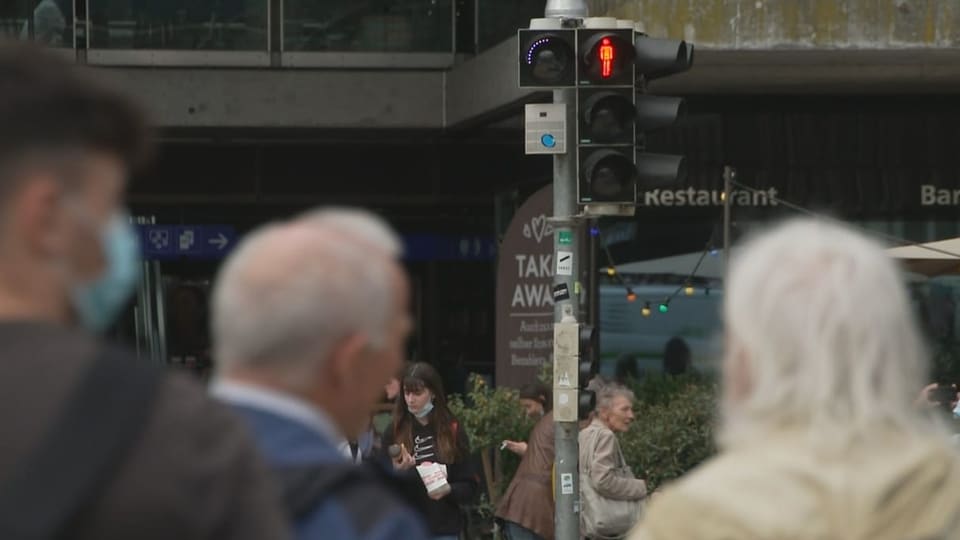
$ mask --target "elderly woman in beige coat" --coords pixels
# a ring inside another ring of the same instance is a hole
[[[841,226],[806,220],[781,226],[745,246],[731,268],[725,296],[725,338],[723,419],[719,434],[720,454],[663,492],[649,507],[630,540],[719,539],[758,540],[844,539],[849,540],[960,539],[960,462],[946,435],[911,405],[916,390],[927,373],[925,356],[900,275],[882,247]]]
[[[618,505],[639,512],[640,502],[647,494],[646,481],[635,478],[624,458],[616,433],[626,433],[634,417],[633,404],[635,397],[630,390],[618,384],[612,383],[600,387],[597,393],[596,413],[590,424],[579,433],[581,494],[583,508],[582,531],[586,538],[602,538],[623,536],[637,517],[636,512],[621,531],[616,527],[601,534],[594,530],[594,519],[599,513],[597,508],[591,507],[591,502],[597,506]]]

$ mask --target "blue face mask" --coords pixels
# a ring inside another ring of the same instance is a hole
[[[425,417],[431,413],[434,408],[434,405],[432,399],[418,412],[409,411],[417,418],[421,419]]]
[[[139,267],[140,255],[138,238],[126,214],[118,212],[113,216],[101,235],[101,243],[105,259],[105,269],[100,277],[91,282],[75,286],[71,292],[71,299],[74,310],[80,324],[89,331],[100,333],[108,329],[126,305],[137,285],[140,277]]]

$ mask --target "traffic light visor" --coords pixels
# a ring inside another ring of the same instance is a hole
[[[657,39],[644,36],[638,36],[635,44],[636,64],[638,71],[648,79],[652,79],[686,71],[692,66],[693,58],[693,45],[688,46],[683,40]]]
[[[651,130],[673,126],[676,122],[686,114],[686,106],[683,98],[661,96],[641,95],[636,97],[636,110],[638,127],[643,130]]]
[[[637,156],[637,174],[642,188],[658,188],[676,184],[685,181],[687,173],[684,156],[660,154],[642,153]]]

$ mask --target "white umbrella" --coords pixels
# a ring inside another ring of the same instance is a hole
[[[918,245],[909,245],[887,249],[888,255],[901,261],[910,281],[922,281],[924,276],[929,277],[950,274],[960,274],[960,237]],[[694,252],[669,257],[624,263],[616,266],[617,272],[623,274],[648,274],[690,276],[703,252]],[[699,278],[723,279],[723,250],[718,250],[705,256],[695,274]]]
[[[703,259],[695,274],[698,278],[715,279],[723,279],[723,250],[717,250],[713,254],[709,253],[704,256],[702,251],[656,259],[626,263],[616,266],[617,272],[623,274],[661,274],[681,276],[685,277],[691,275],[699,259],[703,254]]]
[[[960,274],[960,237],[916,245],[902,246],[888,249],[887,253],[892,257],[900,260],[905,268],[910,272],[921,274],[927,276],[935,276],[949,274]]]

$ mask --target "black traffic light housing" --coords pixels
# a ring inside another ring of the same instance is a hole
[[[577,104],[577,142],[578,200],[580,204],[602,203],[631,205],[636,203],[637,177],[635,165],[636,127],[635,81],[633,29],[578,29],[577,34],[578,51]]]
[[[650,38],[643,34],[637,34],[635,38],[635,63],[637,76],[640,81],[639,92],[636,97],[637,125],[637,154],[635,160],[639,186],[648,189],[665,187],[679,182],[683,182],[687,175],[685,157],[677,155],[655,154],[646,152],[645,132],[672,126],[687,113],[683,98],[645,95],[646,81],[675,74],[688,70],[692,66],[694,45],[678,40]]]
[[[519,55],[518,79],[520,88],[577,88],[577,150],[578,202],[582,205],[608,204],[622,207],[636,205],[639,190],[663,187],[682,181],[686,174],[686,165],[683,156],[647,153],[645,132],[671,126],[686,112],[682,98],[645,95],[647,81],[682,72],[692,68],[694,47],[681,40],[651,38],[631,29],[564,28],[553,29],[522,29],[518,31]]]
[[[519,43],[519,88],[554,88],[573,87],[576,83],[576,44],[575,29],[538,30],[520,29],[518,33]]]
[[[596,397],[595,392],[586,389],[591,380],[596,376],[599,370],[599,333],[594,327],[587,325],[581,325],[579,335],[579,353],[578,376],[580,390],[578,394],[578,415],[581,420],[586,419],[596,406]]]

